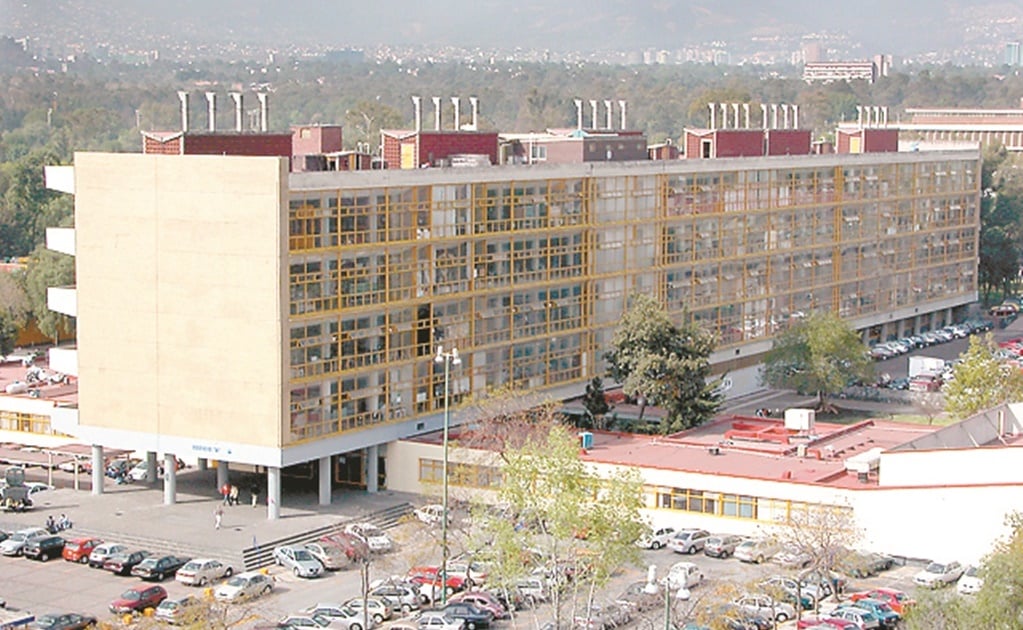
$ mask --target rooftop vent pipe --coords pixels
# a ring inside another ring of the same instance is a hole
[[[230,92],[229,95],[234,102],[235,120],[235,132],[243,132],[243,94],[240,92]]]
[[[181,105],[181,127],[183,132],[187,132],[189,129],[189,114],[188,110],[189,100],[189,94],[185,91],[179,91],[177,92]]]
[[[432,97],[432,101],[434,105],[434,113],[435,131],[441,131],[441,97]]]
[[[421,96],[412,96],[411,99],[413,103],[414,107],[414,129],[417,133],[421,131]]]
[[[450,99],[453,105],[454,109],[454,113],[453,117],[454,123],[454,130],[458,131],[461,127],[460,122],[460,97],[455,96]]]
[[[256,95],[260,105],[260,131],[266,133],[269,129],[269,122],[268,118],[269,114],[268,97],[268,93],[257,93]]]
[[[623,131],[627,129],[626,122],[626,112],[627,102],[624,100],[619,100],[618,102],[620,110],[620,127]]]
[[[473,132],[474,131],[478,130],[478,98],[474,96],[470,96],[469,99],[472,115],[471,114],[472,121],[471,123]]]
[[[606,111],[606,129],[613,129],[613,100],[604,100],[604,103]]]
[[[216,92],[206,92],[205,95],[208,105],[207,109],[208,125],[208,129],[211,133],[216,131]]]
[[[581,130],[583,127],[583,101],[580,99],[574,99],[575,104],[577,112],[577,129]]]

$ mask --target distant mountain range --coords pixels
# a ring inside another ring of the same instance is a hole
[[[160,41],[225,42],[285,47],[304,43],[342,47],[386,44],[473,47],[507,49],[518,47],[544,50],[673,49],[720,39],[733,48],[777,38],[790,39],[816,33],[845,34],[852,48],[861,48],[864,56],[880,52],[904,55],[961,46],[985,37],[1000,46],[1003,39],[1023,39],[1023,2],[1016,0],[523,0],[333,0],[175,0],[167,3],[144,0],[0,0],[0,35],[63,39],[78,36],[87,46],[99,43],[159,45]]]

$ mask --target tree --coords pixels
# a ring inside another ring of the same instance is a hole
[[[607,402],[604,392],[603,381],[602,377],[596,376],[586,386],[582,402],[587,414],[588,428],[604,429],[606,425],[603,419],[605,415],[609,412],[611,408]]]
[[[1008,293],[1010,283],[1016,278],[1023,249],[1020,244],[1020,236],[1023,231],[1023,190],[1018,182],[1011,178],[1015,172],[1013,164],[1004,147],[994,146],[985,148],[981,181],[982,190],[978,274],[979,284],[986,298],[994,291],[1000,291],[1004,295]]]
[[[816,392],[819,408],[828,409],[827,398],[841,391],[851,382],[872,380],[874,368],[859,335],[834,313],[821,311],[814,313],[783,330],[775,339],[772,348],[765,357],[761,375],[762,381],[771,387],[794,389],[800,392]]]
[[[72,329],[73,319],[49,309],[47,297],[48,288],[74,285],[74,259],[67,255],[52,251],[41,246],[36,248],[28,264],[25,279],[25,292],[28,297],[32,314],[35,318],[40,330],[49,337],[57,339],[59,331]]]
[[[563,627],[564,604],[569,590],[585,597],[586,611],[590,610],[594,592],[622,565],[639,557],[635,543],[645,528],[639,513],[642,497],[641,484],[635,471],[623,469],[608,476],[599,476],[580,459],[578,438],[563,425],[555,424],[546,432],[534,432],[519,449],[506,450],[498,496],[504,512],[496,514],[492,509],[479,519],[481,531],[489,543],[478,554],[494,567],[509,571],[512,576],[524,574],[539,560],[549,573],[555,585],[551,593],[555,628]],[[526,549],[538,552],[541,558],[533,558]],[[531,527],[521,526],[527,518]]]
[[[981,336],[976,335],[970,338],[970,345],[953,371],[953,379],[945,385],[944,392],[946,411],[955,418],[961,419],[1006,402],[1017,402],[1023,400],[1023,372],[1015,368],[1003,365],[996,356],[997,347],[991,334]]]
[[[635,295],[613,338],[607,356],[609,377],[622,384],[625,395],[641,398],[641,409],[647,404],[656,404],[667,412],[660,430],[666,434],[700,425],[712,418],[724,399],[718,389],[720,379],[710,380],[711,368],[709,357],[715,348],[716,338],[687,319],[683,325],[674,324],[657,300],[647,295]]]

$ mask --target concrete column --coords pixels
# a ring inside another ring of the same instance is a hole
[[[177,464],[175,455],[171,453],[164,453],[164,505],[172,505],[176,503],[176,480]]]
[[[198,470],[203,471],[208,470],[208,460],[205,458],[198,458],[197,462],[197,466]]]
[[[105,463],[102,445],[92,445],[92,489],[91,493],[94,495],[103,495],[105,475]]]
[[[267,467],[267,516],[268,520],[276,520],[280,518],[281,482],[279,467]]]
[[[379,463],[379,451],[378,446],[374,445],[366,448],[366,487],[367,493],[374,493],[378,492]]]
[[[228,465],[227,461],[217,460],[217,481],[216,488],[218,492],[224,485],[228,483]]]
[[[332,488],[331,469],[331,457],[330,455],[319,458],[318,462],[319,466],[318,473],[318,491],[319,505],[326,506],[331,504],[331,492]]]
[[[157,453],[152,451],[147,451],[146,458],[147,467],[145,480],[147,484],[155,483],[157,479]]]

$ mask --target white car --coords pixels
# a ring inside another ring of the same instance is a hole
[[[328,628],[344,630],[355,630],[353,626],[347,623],[342,619],[321,614],[312,613],[314,614],[289,615],[280,621],[279,626],[290,628]]]
[[[974,566],[970,566],[961,576],[957,582],[957,593],[964,595],[973,595],[978,593],[983,586],[983,580],[979,575],[978,567]]]
[[[26,543],[34,539],[51,535],[45,529],[36,527],[16,531],[8,538],[0,544],[0,553],[6,556],[18,556],[22,555]]]
[[[666,577],[662,579],[662,583],[672,590],[681,589],[688,589],[702,582],[705,577],[699,567],[693,563],[689,562],[680,562],[671,566]]]
[[[176,572],[175,580],[183,584],[193,586],[204,586],[226,577],[230,577],[233,573],[233,568],[215,559],[205,558],[197,558],[189,561]]]
[[[338,570],[343,568],[348,565],[349,560],[342,549],[339,546],[318,542],[304,544],[305,549],[328,570]]]
[[[372,552],[389,552],[393,547],[393,542],[382,530],[374,525],[367,523],[355,523],[349,525],[345,528],[345,532],[365,542]]]
[[[666,546],[669,540],[678,531],[673,527],[664,527],[653,529],[640,537],[635,544],[641,548],[657,550]]]
[[[307,549],[297,546],[289,545],[274,548],[272,555],[275,563],[293,572],[296,577],[312,578],[320,576],[323,571],[323,566]]]
[[[748,562],[760,564],[778,552],[778,545],[774,541],[767,539],[750,539],[740,543],[733,554],[735,558],[743,562]]]
[[[259,597],[269,593],[273,590],[274,586],[273,580],[267,575],[257,571],[241,573],[230,578],[214,590],[214,597],[217,601],[236,602]]]
[[[451,617],[442,611],[426,611],[420,615],[418,622],[419,630],[463,630],[464,626],[464,621]]]
[[[675,534],[669,538],[667,544],[668,548],[678,553],[693,554],[702,551],[707,541],[710,537],[710,533],[705,530],[695,529],[682,529],[675,532]]]
[[[378,624],[390,619],[393,615],[393,602],[384,597],[368,597],[365,601],[367,610],[371,618]],[[352,610],[361,616],[363,608],[364,601],[362,597],[355,597],[345,602],[342,606]]]
[[[447,575],[460,577],[470,585],[479,585],[486,582],[488,575],[486,567],[481,562],[460,560],[456,559],[448,562],[446,567]]]
[[[932,562],[923,570],[914,575],[913,582],[918,585],[930,588],[935,588],[949,585],[956,582],[960,578],[963,573],[963,567],[957,562],[942,563]]]
[[[362,613],[338,604],[330,604],[320,603],[305,609],[304,613],[311,616],[321,616],[329,618],[335,625],[350,630],[363,630],[364,616]],[[372,616],[368,616],[368,624],[370,630],[377,625]]]
[[[433,525],[441,523],[444,517],[444,509],[442,505],[436,504],[428,504],[414,510],[414,514],[418,520],[426,524]],[[448,517],[450,523],[450,513]]]
[[[793,606],[785,602],[778,601],[766,595],[745,595],[735,600],[734,604],[748,614],[763,617],[767,619],[772,619],[780,623],[795,617],[795,610]]]
[[[124,553],[128,553],[129,549],[126,545],[117,543],[104,543],[94,548],[89,556],[89,566],[95,568],[102,568],[106,560],[113,556]]]
[[[25,481],[24,485],[27,489],[30,497],[40,492],[51,490],[55,490],[54,486],[41,482]]]
[[[134,481],[142,481],[146,479],[148,471],[148,462],[144,460],[139,462],[132,468],[128,472],[128,476]]]

